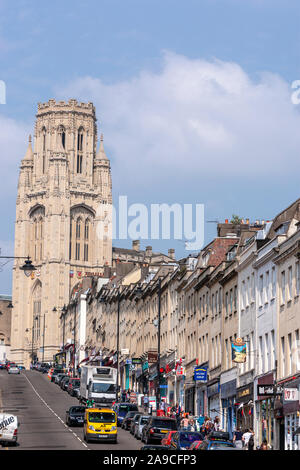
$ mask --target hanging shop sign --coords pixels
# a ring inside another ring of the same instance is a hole
[[[207,380],[207,371],[208,371],[207,367],[203,368],[196,366],[194,369],[194,380],[198,382],[206,382]]]
[[[142,370],[145,371],[149,369],[149,365],[148,362],[146,362],[142,364]]]
[[[246,343],[242,341],[242,339],[237,337],[236,341],[235,341],[231,343],[232,351],[232,361],[236,363],[245,363],[246,361]]]
[[[142,362],[140,358],[132,358],[132,364],[141,364]]]
[[[158,355],[157,352],[148,352],[148,363],[151,364],[156,363],[158,359]]]
[[[296,388],[285,388],[284,391],[284,401],[299,401],[299,390]]]

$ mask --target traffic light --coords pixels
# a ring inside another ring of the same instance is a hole
[[[164,367],[160,367],[160,373],[163,374],[165,373],[165,371]]]

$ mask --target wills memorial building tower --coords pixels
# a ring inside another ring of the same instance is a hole
[[[79,103],[74,99],[65,102],[52,100],[38,105],[33,143],[30,136],[27,152],[21,162],[16,207],[15,238],[15,257],[29,256],[37,270],[28,278],[19,268],[24,260],[16,259],[13,270],[13,306],[11,337],[11,359],[28,367],[33,356],[37,356],[45,361],[50,361],[60,348],[59,318],[62,306],[68,304],[70,292],[75,284],[87,273],[102,273],[106,265],[110,266],[112,254],[111,225],[107,212],[112,203],[112,191],[110,163],[104,151],[102,135],[100,141],[100,146],[97,153],[97,133],[95,109],[92,103]],[[102,228],[100,235],[97,229],[99,222]]]

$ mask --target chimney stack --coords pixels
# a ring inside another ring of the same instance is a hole
[[[146,249],[146,253],[145,253],[147,257],[151,257],[152,255],[152,246],[147,246]]]
[[[140,240],[133,240],[132,243],[132,249],[138,251],[140,251]]]
[[[175,249],[171,248],[168,250],[168,255],[171,259],[175,260]]]

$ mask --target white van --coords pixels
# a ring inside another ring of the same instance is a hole
[[[2,446],[6,443],[12,443],[16,444],[19,424],[17,416],[13,415],[9,413],[4,413],[0,412],[0,444],[2,444]]]

